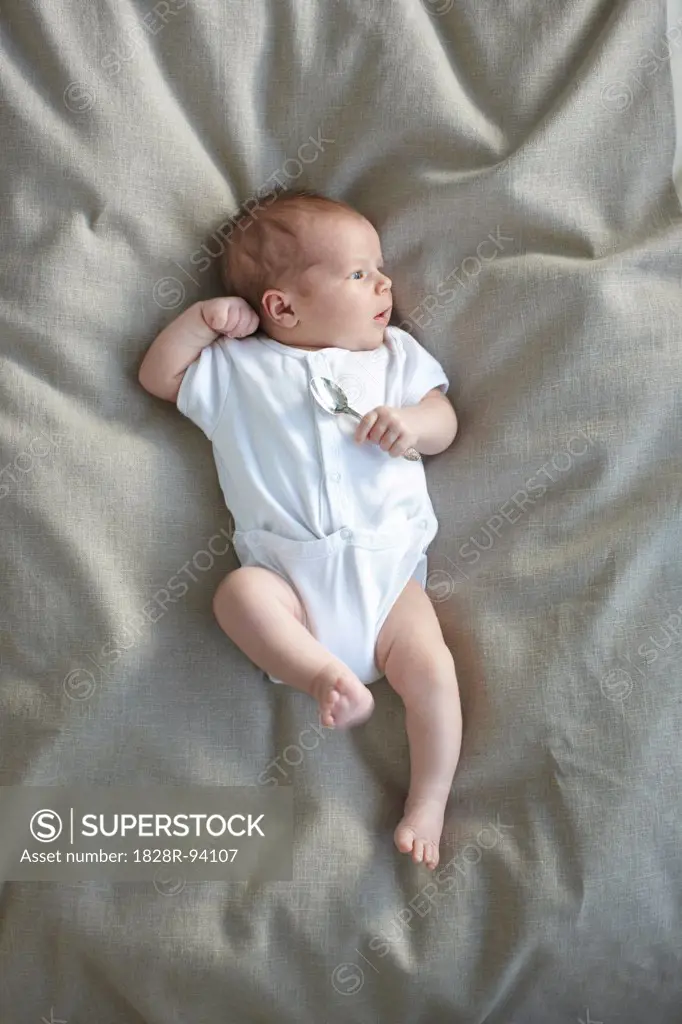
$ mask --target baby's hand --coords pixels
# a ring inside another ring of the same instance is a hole
[[[366,439],[377,444],[393,458],[400,457],[410,448],[416,447],[418,440],[418,435],[408,427],[402,409],[386,406],[379,406],[364,415],[357,428],[355,438],[359,443],[363,443]]]
[[[207,300],[202,303],[201,313],[206,324],[217,333],[233,338],[241,338],[253,334],[259,326],[259,317],[250,305],[243,299],[239,297],[221,297]]]

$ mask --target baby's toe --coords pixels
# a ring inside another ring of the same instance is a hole
[[[436,867],[439,861],[439,853],[438,848],[434,842],[428,842],[425,847],[424,856],[424,862],[427,867],[432,870]]]
[[[324,726],[329,728],[333,728],[335,723],[333,712],[331,708],[326,707],[320,711],[320,717],[321,721]]]
[[[400,824],[395,831],[394,839],[397,847],[403,853],[409,853],[412,849],[414,841],[414,834],[411,828]]]

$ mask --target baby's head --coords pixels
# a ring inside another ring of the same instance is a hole
[[[273,202],[250,210],[247,206],[232,219],[232,234],[220,267],[227,291],[245,298],[260,316],[262,330],[281,343],[312,349],[334,347],[356,350],[374,349],[381,345],[392,307],[391,281],[382,271],[383,260],[379,236],[370,221],[347,204],[310,191],[280,191]]]

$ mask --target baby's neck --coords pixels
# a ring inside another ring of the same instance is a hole
[[[347,351],[357,352],[364,351],[373,351],[377,346],[366,345],[362,347],[351,347],[348,345],[344,345],[332,340],[321,342],[315,345],[308,345],[301,342],[296,342],[278,337],[265,331],[266,335],[279,343],[292,348],[313,352],[318,350],[330,348],[343,349]]]

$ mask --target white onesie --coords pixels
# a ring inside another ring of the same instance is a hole
[[[285,345],[260,332],[245,339],[216,338],[186,370],[177,398],[177,409],[200,427],[212,443],[220,485],[235,522],[234,547],[242,566],[263,566],[281,575],[298,592],[310,632],[367,684],[382,677],[373,658],[377,636],[391,608],[411,576],[426,588],[427,550],[439,527],[427,489],[423,463],[391,456],[369,440],[359,445],[353,438],[359,422],[347,414],[332,414],[319,407],[309,390],[309,380],[316,375],[330,378],[344,388],[350,405],[362,415],[380,405],[399,407],[417,404],[435,386],[446,394],[450,383],[440,364],[407,331],[387,326],[383,344],[376,350],[355,352],[338,348],[306,350]]]

